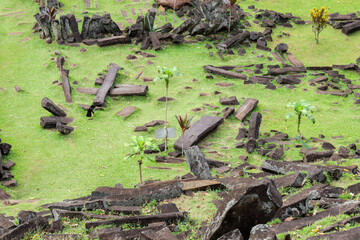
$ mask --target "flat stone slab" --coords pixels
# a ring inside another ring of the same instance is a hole
[[[126,117],[130,116],[131,114],[137,110],[137,107],[129,106],[124,107],[121,111],[120,111],[116,113],[117,116]]]
[[[190,181],[184,181],[182,182],[184,185],[183,189],[184,191],[189,190],[204,190],[208,188],[213,189],[223,189],[224,187],[220,182],[212,180],[194,180]]]
[[[223,123],[224,119],[219,117],[206,115],[192,125],[189,129],[185,131],[185,134],[184,134],[178,138],[174,145],[174,149],[181,150],[183,145],[184,149],[185,149],[197,144],[198,143],[209,134],[215,130],[219,125]]]
[[[6,200],[10,198],[11,196],[4,191],[5,190],[0,189],[0,200]]]
[[[246,116],[256,107],[259,101],[256,99],[251,98],[247,98],[243,104],[239,107],[235,113],[235,117],[241,121],[243,121]]]
[[[91,193],[91,199],[104,199],[105,204],[109,205],[134,206],[141,206],[145,203],[153,201],[154,199],[157,201],[161,201],[178,197],[182,194],[183,183],[176,181],[166,181],[168,182],[163,182],[144,185],[138,188],[125,189],[121,189],[112,187],[99,187]]]
[[[124,224],[135,224],[140,223],[142,226],[147,225],[151,223],[161,222],[165,222],[169,224],[176,223],[178,222],[176,221],[184,221],[187,213],[185,212],[175,212],[173,213],[169,213],[150,215],[128,216],[130,217],[119,217],[115,219],[111,220],[102,220],[94,222],[95,221],[86,222],[85,225],[86,229],[89,229],[94,228],[100,226],[109,225],[113,225],[113,224],[117,226]]]
[[[16,226],[14,222],[10,219],[1,214],[0,217],[0,227],[4,229],[6,231],[12,228],[15,228]]]
[[[110,96],[134,96],[132,95],[141,96],[145,96],[148,91],[148,86],[146,85],[127,84],[126,84],[118,84],[120,85],[115,85],[115,88],[111,89],[110,92]]]
[[[153,127],[161,125],[162,125],[166,122],[163,120],[154,120],[150,122],[144,124],[145,127]]]
[[[23,224],[18,226],[0,237],[2,238],[0,239],[7,240],[22,239],[27,233],[31,231],[42,230],[48,226],[48,221],[46,218],[42,217],[36,217],[27,222]]]
[[[239,103],[236,97],[237,96],[230,96],[232,97],[224,98],[220,98],[219,100],[220,104],[225,105],[239,105]]]
[[[347,191],[352,193],[355,194],[355,195],[360,193],[360,183],[356,183],[356,184],[348,186],[346,189]]]
[[[224,76],[224,77],[240,79],[245,80],[247,79],[247,76],[243,74],[238,73],[225,70],[221,68],[216,67],[209,65],[203,67],[206,72],[209,72],[218,75]]]
[[[42,239],[45,240],[75,240],[79,239],[80,236],[77,234],[46,234],[42,236]]]
[[[330,158],[334,153],[334,151],[317,151],[319,152],[313,151],[308,151],[305,153],[305,157],[308,163],[309,162],[313,162],[317,160],[319,160],[325,158]]]
[[[331,240],[341,240],[339,239],[346,240],[359,240],[360,238],[360,227],[356,227],[345,231],[336,232],[328,234],[324,234],[307,238],[307,240],[320,240],[324,239]]]
[[[301,163],[282,161],[265,160],[261,167],[263,171],[266,171],[271,173],[282,174],[286,174],[286,173],[295,171],[296,172],[306,171],[307,172],[310,179],[315,180],[319,182],[324,182],[326,179],[326,177],[321,166],[317,166]]]
[[[105,240],[122,239],[138,239],[141,237],[139,236],[144,237],[141,233],[151,231],[155,234],[154,230],[155,231],[157,231],[165,227],[166,227],[166,223],[161,223],[163,224],[158,223],[160,224],[154,224],[154,226],[150,226],[142,228],[133,229],[127,230],[122,230],[122,227],[96,229],[90,232],[90,239],[101,239]],[[155,236],[157,235],[152,235]]]
[[[277,188],[288,187],[288,186],[297,187],[301,187],[304,185],[306,178],[306,174],[301,173],[297,172],[297,173],[287,175],[282,177],[276,178],[273,179]]]
[[[324,233],[335,231],[337,231],[342,227],[343,227],[347,224],[356,223],[360,223],[360,216],[356,216],[337,222],[331,225],[320,230],[319,232]],[[358,238],[359,240],[360,238],[360,237]]]
[[[347,202],[325,210],[321,212],[314,216],[310,216],[301,218],[291,221],[285,222],[271,226],[271,229],[277,234],[292,231],[296,229],[301,229],[312,224],[317,221],[330,216],[336,216],[340,214],[347,214],[358,213],[359,211],[358,209],[360,205],[360,203],[356,201],[349,201]]]
[[[169,101],[167,102],[175,100],[175,98],[169,97],[166,98],[165,96],[158,98],[157,101],[164,102]]]
[[[220,83],[215,83],[216,86],[225,87],[230,87],[234,85],[234,83],[218,82]]]
[[[140,207],[138,206],[118,206],[114,205],[116,206],[109,206],[106,210],[107,212],[111,212],[110,211],[114,214],[140,214]]]

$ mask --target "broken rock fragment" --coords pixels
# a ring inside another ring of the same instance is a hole
[[[274,182],[265,178],[264,180],[236,188],[224,199],[222,204],[213,218],[210,224],[203,234],[202,240],[215,240],[227,233],[234,230],[239,229],[245,240],[249,238],[251,229],[258,224],[264,224],[273,218],[273,217],[281,206],[282,202],[281,194],[277,190]]]

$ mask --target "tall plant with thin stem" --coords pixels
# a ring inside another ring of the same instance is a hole
[[[177,116],[176,114],[175,116],[182,130],[183,136],[184,136],[185,131],[190,128],[191,120],[192,122],[193,117],[189,118],[188,117],[186,113],[185,117],[181,117],[181,115]],[[184,155],[184,137],[182,140],[182,155]]]
[[[165,104],[165,128],[164,126],[165,132],[165,152],[167,148],[167,121],[168,103],[168,92],[170,79],[179,74],[176,67],[169,68],[165,67],[162,67],[158,66],[158,75],[155,79],[155,81],[159,80],[164,80],[166,89]]]
[[[230,33],[231,23],[232,9],[237,2],[237,0],[223,0],[224,3],[229,7],[230,13],[228,23],[229,21],[228,30],[229,35]]]
[[[125,159],[133,159],[133,158],[137,159],[139,168],[139,172],[140,184],[142,184],[142,169],[141,167],[144,159],[152,160],[145,152],[146,149],[155,150],[159,150],[158,146],[156,144],[153,139],[144,137],[142,136],[133,136],[131,142],[127,144],[125,144],[125,147],[130,147],[132,150],[132,154],[126,157]]]
[[[300,131],[300,127],[301,121],[302,116],[306,116],[313,124],[315,123],[315,119],[312,115],[313,109],[316,107],[308,103],[304,100],[300,100],[300,102],[289,103],[286,107],[291,108],[294,110],[293,112],[289,113],[285,116],[285,120],[287,120],[294,115],[298,116],[297,117],[297,130],[300,136],[301,138],[302,136],[302,135]]]

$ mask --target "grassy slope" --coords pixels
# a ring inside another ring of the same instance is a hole
[[[147,97],[120,97],[117,101],[108,97],[108,107],[102,112],[96,112],[94,120],[86,119],[84,111],[78,107],[78,103],[90,104],[93,98],[73,91],[74,104],[65,103],[61,87],[52,84],[54,80],[59,80],[59,73],[51,58],[55,58],[54,51],[60,51],[67,59],[65,65],[70,71],[70,81],[79,81],[79,86],[92,87],[98,72],[103,71],[110,62],[114,62],[125,68],[117,78],[116,83],[142,83],[134,78],[136,73],[143,69],[143,76],[155,77],[156,73],[156,66],[177,66],[182,76],[174,78],[170,86],[170,94],[177,99],[169,104],[169,120],[171,126],[176,127],[176,120],[172,115],[190,113],[190,108],[201,107],[203,102],[219,105],[218,96],[199,97],[198,92],[211,93],[215,90],[222,91],[221,97],[236,95],[239,99],[243,97],[256,97],[260,102],[257,110],[263,114],[262,133],[275,128],[295,136],[295,118],[288,122],[282,120],[287,111],[285,107],[286,103],[303,99],[307,100],[319,108],[314,115],[317,120],[316,126],[305,120],[302,126],[303,132],[306,136],[317,136],[321,133],[327,137],[343,135],[343,139],[330,141],[339,145],[346,145],[355,141],[356,137],[355,133],[359,132],[359,108],[354,106],[352,97],[344,98],[329,96],[314,95],[314,90],[304,83],[295,90],[281,88],[275,91],[265,90],[263,85],[243,85],[242,81],[216,77],[212,80],[207,80],[201,67],[206,64],[218,65],[245,64],[262,62],[268,64],[268,60],[255,58],[257,54],[269,55],[253,48],[248,49],[245,57],[227,56],[224,62],[215,57],[210,58],[203,43],[178,46],[168,45],[166,49],[155,53],[157,57],[149,60],[154,61],[153,65],[146,65],[147,59],[140,58],[133,64],[126,60],[126,56],[140,47],[132,45],[108,47],[103,49],[85,46],[88,52],[79,53],[80,48],[61,46],[55,44],[47,45],[37,34],[33,35],[30,30],[34,21],[33,16],[37,11],[37,5],[31,1],[17,1],[3,0],[0,4],[0,15],[24,10],[24,14],[5,17],[1,16],[0,65],[2,76],[0,84],[7,91],[0,91],[0,139],[13,145],[12,153],[5,158],[17,163],[12,171],[19,184],[19,188],[7,189],[14,199],[41,199],[35,204],[21,204],[11,207],[2,207],[0,211],[14,214],[21,209],[34,209],[43,203],[78,197],[88,194],[98,186],[111,186],[119,182],[128,188],[138,182],[138,171],[136,162],[122,160],[127,151],[123,146],[133,134],[133,127],[155,119],[164,119],[164,104],[156,102],[156,98],[163,96],[165,92],[164,84],[160,82],[149,85],[150,91]],[[274,42],[269,45],[274,48],[281,40],[289,44],[291,52],[307,65],[319,65],[346,64],[354,61],[360,54],[360,32],[348,37],[329,27],[320,36],[320,45],[315,45],[310,24],[287,29],[276,28],[274,35]],[[39,122],[40,117],[49,115],[40,105],[40,100],[46,96],[68,109],[68,115],[74,118],[75,131],[70,136],[62,136],[55,132],[41,129]],[[215,143],[210,149],[220,150],[221,146],[230,146],[230,150],[221,150],[225,155],[224,159],[236,163],[239,155],[245,154],[243,150],[233,149],[237,129],[241,124],[232,117],[228,120],[212,135],[205,140]],[[245,6],[254,4],[260,8],[267,8],[282,12],[290,12],[306,20],[308,16],[308,9],[314,6],[320,7],[320,1],[305,1],[307,2],[289,1],[246,1],[240,5]],[[89,14],[106,11],[111,12],[113,20],[127,24],[120,13],[120,9],[127,11],[130,17],[130,1],[124,1],[120,4],[113,0],[99,3],[99,9],[88,9]],[[144,167],[144,179],[169,179],[188,172],[188,166],[184,165],[171,165],[172,171],[148,169]],[[346,13],[360,8],[360,4],[350,1],[327,1],[332,12]],[[74,12],[78,18],[82,18],[83,1],[65,1],[64,13]],[[114,114],[127,105],[140,107],[138,111],[127,119],[122,119]],[[194,114],[196,121],[202,116],[222,109],[208,109]],[[215,87],[214,82],[233,82],[234,86],[230,88]],[[289,151],[285,159],[298,159],[301,157],[294,151]],[[262,159],[256,155],[250,155],[250,163],[261,164]],[[359,75],[347,73],[347,77],[358,85]],[[282,31],[290,33],[291,37],[279,39],[275,37]],[[145,2],[134,4],[134,9],[150,7]],[[13,88],[17,84],[25,90],[16,94]],[[182,90],[183,86],[190,86],[194,90]],[[12,32],[23,32],[17,36],[8,35]],[[158,166],[153,163],[147,162],[144,166]],[[155,136],[152,129],[145,135]],[[30,36],[31,40],[24,42],[20,40]],[[221,159],[219,156],[207,154],[211,157]],[[301,90],[308,87],[308,93]],[[158,18],[164,21],[164,15]],[[193,82],[193,77],[200,81]],[[170,12],[167,17],[173,18]],[[256,50],[256,55],[250,54]],[[76,67],[69,66],[76,63]]]

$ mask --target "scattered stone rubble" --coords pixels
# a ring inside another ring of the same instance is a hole
[[[9,155],[12,147],[13,146],[5,142],[2,142],[0,138],[0,182],[1,181],[3,186],[7,188],[12,187],[18,187],[17,182],[14,178],[10,171],[12,167],[14,167],[15,163],[13,161],[9,160],[3,161],[3,158],[7,158],[5,156]],[[11,196],[4,191],[5,190],[0,189],[0,200],[6,200],[10,198]],[[4,162],[4,164],[1,163]]]

